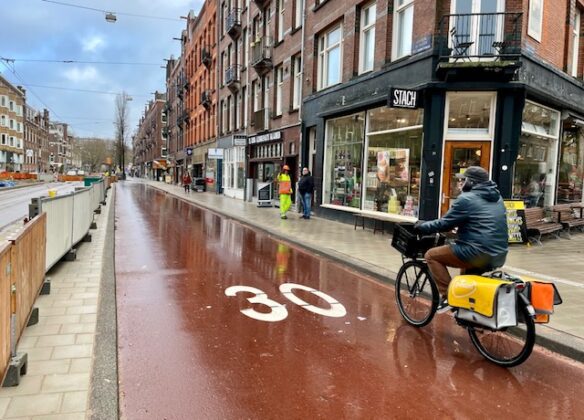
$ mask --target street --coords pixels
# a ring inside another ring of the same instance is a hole
[[[28,216],[28,206],[31,202],[31,199],[48,195],[48,190],[52,189],[57,191],[57,195],[66,194],[74,190],[75,187],[83,185],[79,182],[70,182],[66,183],[53,183],[33,185],[21,188],[6,190],[0,190],[0,229],[20,219]]]
[[[475,418],[482,413],[491,418],[579,418],[584,412],[584,403],[579,397],[584,380],[584,366],[537,347],[526,364],[507,370],[488,363],[474,350],[465,331],[448,315],[437,316],[429,326],[419,330],[406,325],[397,311],[392,287],[376,282],[344,267],[168,195],[136,182],[119,183],[116,205],[116,259],[120,400],[122,418],[387,418],[438,417]]]

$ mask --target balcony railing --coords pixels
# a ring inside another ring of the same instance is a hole
[[[210,50],[206,47],[205,47],[201,49],[201,62],[207,67],[209,67],[211,65],[212,59]]]
[[[485,67],[494,66],[501,67],[502,63],[511,64],[518,61],[521,50],[522,13],[505,13],[452,14],[444,15],[440,22],[439,33],[436,39],[436,45],[441,62],[455,64],[465,63],[464,66],[472,67],[472,63],[476,63],[476,66]]]
[[[206,90],[201,93],[201,102],[200,102],[205,108],[209,109],[212,103],[211,91],[210,90]]]
[[[253,123],[255,130],[259,132],[262,131],[269,130],[270,113],[268,108],[264,108],[254,112],[253,119]]]
[[[225,74],[225,84],[230,90],[234,92],[238,90],[240,86],[241,76],[240,77],[241,69],[241,65],[231,65],[226,69]]]
[[[235,40],[240,36],[241,32],[241,9],[237,8],[232,8],[228,13],[225,23],[226,30],[230,37]]]
[[[260,77],[270,71],[273,67],[272,56],[272,51],[273,43],[271,37],[263,37],[258,39],[252,43],[252,65]]]

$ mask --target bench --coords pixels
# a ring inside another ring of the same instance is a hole
[[[364,211],[358,211],[353,213],[354,219],[354,229],[356,229],[359,224],[365,230],[365,219],[373,220],[373,231],[374,235],[378,230],[385,234],[385,222],[396,223],[414,223],[417,219],[413,217],[394,214],[389,214],[384,212]]]
[[[525,209],[526,225],[528,236],[531,240],[530,234],[534,234],[538,236],[533,238],[537,244],[542,245],[541,240],[542,235],[553,234],[559,239],[559,234],[563,227],[560,223],[549,221],[545,221],[545,212],[543,208],[539,207],[533,207]]]
[[[584,228],[584,218],[579,218],[574,215],[574,210],[572,204],[566,203],[568,204],[562,204],[556,205],[552,207],[553,217],[554,222],[561,224],[567,231],[569,238],[571,233],[571,228]]]

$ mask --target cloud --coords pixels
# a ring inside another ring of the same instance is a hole
[[[90,81],[95,81],[99,78],[99,74],[95,67],[88,66],[83,68],[75,67],[64,72],[64,76],[69,80],[74,83]]]
[[[105,43],[104,39],[97,35],[93,35],[95,36],[91,36],[84,38],[81,42],[83,51],[90,52],[94,52],[99,48],[105,45]]]

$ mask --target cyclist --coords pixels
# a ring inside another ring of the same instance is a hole
[[[442,297],[437,310],[443,313],[448,307],[446,296],[451,277],[448,271],[448,267],[460,268],[464,271],[469,269],[487,271],[492,270],[504,264],[508,250],[508,232],[505,205],[495,183],[490,179],[487,170],[477,166],[471,166],[463,173],[455,175],[462,181],[462,192],[457,198],[447,213],[440,219],[424,222],[419,220],[414,226],[415,231],[424,234],[450,231],[457,227],[457,240],[452,244],[433,248],[426,252],[425,258],[440,293]]]

